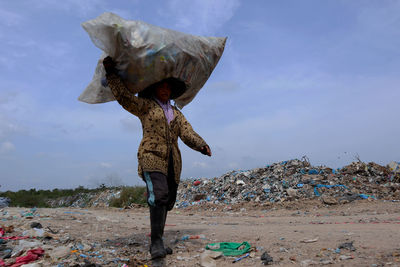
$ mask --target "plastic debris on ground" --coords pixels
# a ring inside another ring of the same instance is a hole
[[[215,260],[222,256],[222,252],[218,251],[205,250],[200,256],[200,265],[203,267],[216,267],[217,265]]]
[[[269,265],[273,263],[273,258],[266,252],[264,252],[261,256],[261,260],[264,265]]]
[[[47,217],[40,214],[36,208],[30,210],[14,212],[20,216],[11,216],[13,225],[0,225],[0,267],[7,266],[15,267],[22,266],[40,267],[43,266],[55,266],[59,267],[70,266],[85,266],[89,267],[98,266],[121,266],[134,263],[134,266],[143,266],[147,263],[134,258],[140,254],[138,252],[133,256],[129,253],[122,254],[117,253],[113,244],[109,245],[105,244],[90,244],[82,242],[69,237],[65,230],[67,229],[55,231],[45,224]],[[141,258],[148,253],[145,247],[145,252],[141,254]],[[30,218],[37,218],[37,221],[32,222]],[[68,215],[72,220],[74,215]],[[121,255],[130,255],[125,258]]]
[[[206,245],[206,249],[214,251],[222,252],[224,256],[237,256],[242,255],[250,251],[251,247],[252,246],[246,241],[241,243],[233,242],[226,242],[214,243]]]

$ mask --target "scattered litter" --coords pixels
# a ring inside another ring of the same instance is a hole
[[[12,262],[11,267],[16,267],[33,262],[34,261],[35,261],[43,255],[44,255],[44,251],[42,248],[38,248],[36,249],[28,250],[26,256],[23,256],[17,257],[15,263],[13,263]]]
[[[9,236],[7,237],[0,237],[0,239],[7,240],[21,240],[31,238],[28,236]]]
[[[186,235],[181,238],[182,242],[183,241],[191,239],[205,239],[205,235],[201,234],[202,235]]]
[[[338,249],[346,249],[352,251],[356,251],[356,249],[353,245],[354,241],[349,242],[343,243],[339,245]]]
[[[302,240],[299,242],[304,243],[312,243],[317,242],[319,238],[317,237],[313,239],[308,239]]]
[[[300,266],[305,267],[313,265],[320,265],[319,263],[313,260],[309,259],[305,260],[304,260],[300,262]]]
[[[269,265],[273,263],[273,258],[266,252],[264,252],[261,257],[261,260],[264,265]]]
[[[32,228],[34,229],[27,230],[23,232],[23,236],[36,237],[43,237],[45,232],[44,229],[40,228]]]
[[[201,181],[197,180],[198,181],[194,181],[193,185],[196,186],[200,185],[201,183]]]
[[[40,223],[36,222],[32,222],[30,225],[31,229],[32,228],[42,229],[43,227]]]
[[[250,256],[250,253],[248,253],[244,255],[233,260],[232,263],[235,263],[241,260]]]
[[[322,197],[321,195],[321,200],[324,204],[333,205],[338,204],[338,200],[337,202],[336,198],[333,197],[328,195],[323,195]]]
[[[50,257],[54,260],[59,260],[57,259],[63,258],[69,255],[71,252],[70,248],[65,246],[60,246],[62,247],[58,247],[54,248],[51,252],[49,252]]]
[[[241,243],[231,242],[226,242],[214,243],[206,245],[206,249],[212,250],[215,251],[220,251],[222,252],[224,256],[237,256],[242,255],[250,251],[251,247],[252,246],[246,241]]]
[[[222,256],[222,252],[221,251],[217,251],[205,250],[200,256],[200,265],[203,267],[216,267],[216,263],[215,259],[216,259]]]
[[[340,255],[339,259],[341,260],[345,260],[354,259],[354,256],[352,255]]]

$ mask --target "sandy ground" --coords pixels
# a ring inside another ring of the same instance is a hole
[[[20,219],[40,222],[43,226],[59,232],[58,236],[70,236],[68,243],[77,242],[100,245],[95,249],[101,254],[105,250],[112,251],[115,257],[137,260],[137,264],[145,264],[155,266],[200,266],[200,256],[206,244],[218,242],[239,242],[248,241],[256,250],[252,256],[232,264],[234,257],[222,257],[215,260],[216,266],[263,266],[260,257],[266,251],[273,259],[273,265],[286,266],[304,266],[328,264],[332,266],[400,266],[400,202],[366,201],[360,201],[338,206],[322,206],[316,202],[289,204],[284,207],[280,206],[257,207],[246,205],[232,208],[228,207],[216,209],[209,207],[186,209],[174,209],[168,215],[164,242],[175,251],[163,261],[150,262],[148,251],[149,218],[147,208],[125,209],[73,209],[69,208],[49,209],[37,209],[39,216],[32,219]],[[181,241],[184,235],[204,235],[204,238]],[[17,208],[7,208],[8,214],[17,214],[28,209]],[[353,250],[344,248],[337,250],[340,244],[353,242]],[[2,225],[18,225],[18,219],[1,221]],[[119,266],[110,262],[107,266]]]

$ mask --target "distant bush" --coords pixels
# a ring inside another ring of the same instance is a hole
[[[106,189],[88,189],[81,186],[77,187],[79,188],[71,189],[64,189],[42,190],[31,189],[29,190],[20,190],[16,192],[8,191],[4,192],[0,192],[0,197],[7,197],[11,199],[10,206],[15,207],[50,207],[47,200],[77,195],[77,194],[82,193],[96,192],[101,191]]]
[[[113,198],[110,202],[110,206],[113,207],[123,207],[128,206],[134,203],[135,204],[139,204],[143,205],[147,203],[145,194],[146,190],[146,187],[141,186],[137,186],[133,187],[125,186],[127,187],[123,187],[119,197],[117,198]]]

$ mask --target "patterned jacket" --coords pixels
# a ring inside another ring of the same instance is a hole
[[[176,184],[179,184],[182,165],[181,154],[178,145],[178,136],[188,146],[195,150],[200,151],[203,146],[207,145],[205,141],[197,134],[181,112],[175,107],[173,107],[174,113],[174,119],[168,124],[161,106],[155,100],[137,97],[129,91],[118,76],[114,74],[109,74],[107,78],[108,85],[111,89],[114,96],[122,107],[140,119],[142,125],[143,135],[137,155],[138,159],[138,174],[143,180],[143,172],[150,172],[157,171],[167,175],[168,171],[168,165],[170,153],[172,153],[175,177]]]

